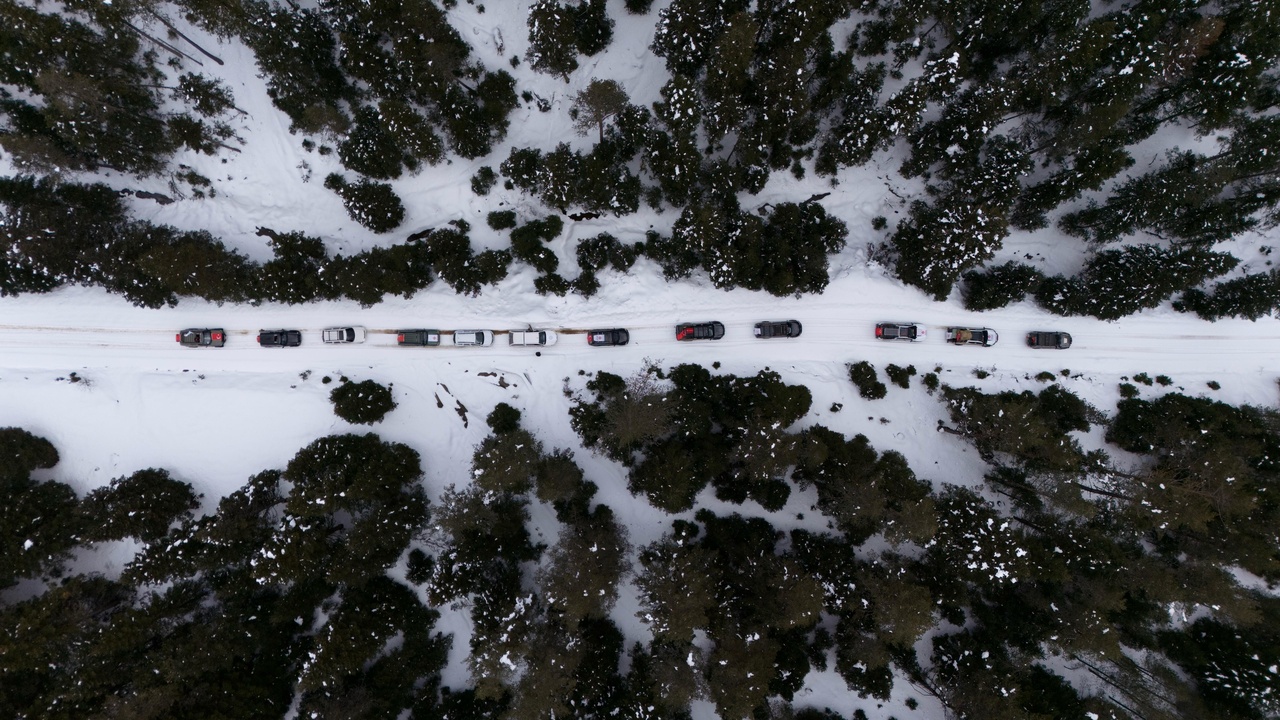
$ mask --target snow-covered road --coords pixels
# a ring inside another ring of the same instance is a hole
[[[667,362],[749,359],[762,364],[810,361],[959,365],[1029,372],[1068,367],[1075,372],[1262,373],[1280,371],[1280,325],[1275,320],[1206,322],[1164,309],[1112,322],[1052,316],[1026,303],[993,312],[969,313],[882,281],[868,294],[865,287],[834,287],[822,296],[780,299],[746,291],[729,293],[683,285],[646,290],[647,302],[613,305],[597,300],[553,299],[538,317],[480,297],[475,306],[441,288],[407,301],[397,299],[365,310],[348,303],[253,307],[184,302],[176,309],[144,310],[93,290],[67,289],[48,297],[31,296],[0,302],[0,368],[55,367],[72,363],[77,367],[214,368],[273,371],[330,363],[400,364],[442,359],[509,366],[557,361],[592,366],[660,358]],[[564,332],[557,346],[542,349],[543,358],[535,358],[534,348],[508,347],[503,333],[490,348],[436,348],[394,348],[396,328],[489,328],[501,332],[530,325]],[[991,327],[1000,333],[1000,343],[990,348],[948,346],[941,337],[947,325]],[[186,349],[174,343],[174,332],[185,327],[223,327],[229,334],[226,348]],[[930,331],[922,343],[877,341],[872,328],[879,321],[922,322]],[[676,322],[714,320],[727,325],[722,341],[678,343],[673,339]],[[800,319],[804,334],[798,339],[762,341],[752,337],[751,325],[765,319]],[[322,327],[353,323],[370,328],[369,340],[360,346],[329,346],[319,342]],[[259,349],[254,338],[259,328],[302,328],[302,348]],[[1066,330],[1074,336],[1074,347],[1065,351],[1026,348],[1024,333],[1034,330]],[[631,344],[623,348],[589,348],[583,332],[594,327],[626,327],[631,333]]]

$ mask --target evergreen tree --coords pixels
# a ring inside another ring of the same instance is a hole
[[[299,232],[279,233],[263,229],[262,233],[267,235],[275,257],[258,268],[255,286],[261,298],[269,301],[299,304],[322,298],[334,297],[332,289],[323,277],[327,273],[328,257],[323,243],[320,239],[306,236]]]
[[[333,34],[321,15],[313,10],[295,11],[279,5],[255,6],[249,11],[250,19],[243,38],[254,51],[259,67],[267,77],[267,90],[275,105],[288,115],[294,128],[306,133],[342,133],[351,122],[342,108],[342,102],[354,99],[355,90],[335,61],[337,45]]]
[[[964,273],[963,297],[965,308],[969,310],[982,311],[1002,308],[1014,302],[1022,301],[1028,293],[1032,293],[1044,275],[1034,267],[1013,261],[989,268],[983,270],[972,270]]]
[[[578,114],[574,124],[575,131],[580,135],[586,135],[593,128],[598,130],[599,142],[604,143],[605,121],[613,118],[629,106],[629,97],[619,84],[613,80],[593,79],[587,88],[575,95],[573,110]]]
[[[1274,416],[1270,412],[1248,407],[1238,408],[1209,400],[1170,393],[1150,402],[1135,398],[1121,400],[1106,438],[1124,450],[1148,456],[1142,466],[1121,478],[1122,494],[1139,525],[1161,539],[1168,551],[1243,566],[1260,575],[1273,576],[1279,572],[1273,545],[1264,532],[1277,510],[1263,492],[1276,471],[1271,459],[1277,439]]]
[[[760,31],[760,26],[749,12],[739,12],[729,17],[725,29],[708,61],[706,76],[703,87],[705,96],[704,122],[708,138],[714,142],[740,127],[748,114],[749,100],[745,95],[751,79],[750,72],[754,53],[756,37]]]
[[[942,395],[948,406],[952,421],[957,424],[960,433],[971,439],[984,459],[992,460],[997,454],[1008,455],[1021,467],[1034,472],[1082,472],[1097,462],[1087,456],[1070,432],[1082,432],[1101,419],[1099,413],[1077,397],[1057,385],[1052,385],[1037,394],[1027,391],[1016,393],[1010,391],[989,395],[972,388],[953,388],[944,386]]]
[[[77,498],[74,490],[68,485],[57,482],[36,482],[30,478],[30,472],[36,469],[53,467],[60,460],[56,449],[46,440],[19,428],[0,428],[0,466],[0,550],[0,589],[9,587],[19,579],[33,577],[45,572],[56,573],[76,542],[78,531]]]
[[[386,129],[380,112],[375,108],[364,106],[355,113],[355,120],[346,138],[338,147],[338,155],[345,168],[378,179],[394,179],[400,176],[406,153],[401,149],[393,135]]]
[[[191,512],[199,507],[198,497],[189,484],[173,479],[166,470],[150,468],[138,471],[127,477],[116,478],[107,486],[93,490],[83,500],[80,507],[84,528],[83,537],[90,541],[106,541],[134,537],[145,542],[158,540],[167,534],[172,524],[190,518]]]
[[[653,43],[653,52],[666,60],[668,70],[674,75],[696,76],[713,50],[716,42],[724,30],[727,17],[746,9],[747,3],[740,0],[676,0],[660,12]]]
[[[535,70],[561,76],[568,82],[568,75],[577,69],[578,13],[556,0],[536,0],[530,7],[528,19],[530,45],[525,57]]]
[[[427,499],[417,482],[422,472],[417,453],[404,445],[382,442],[376,435],[329,435],[302,449],[288,464],[282,477],[293,485],[285,502],[284,511],[270,537],[258,551],[253,574],[262,582],[295,583],[323,580],[335,584],[358,585],[382,573],[395,562],[427,520]]]
[[[1166,249],[1149,243],[1100,252],[1093,256],[1079,275],[1069,279],[1058,275],[1042,281],[1035,293],[1036,301],[1050,311],[1065,315],[1091,315],[1100,319],[1112,320],[1158,305],[1172,295],[1196,286],[1208,279],[1226,273],[1239,262],[1230,255],[1196,248]]]
[[[1216,284],[1210,293],[1194,288],[1184,293],[1174,304],[1175,309],[1194,312],[1200,317],[1207,320],[1215,320],[1222,317],[1243,317],[1253,320],[1269,315],[1280,305],[1280,271],[1273,270],[1268,272],[1250,274]]]
[[[614,21],[608,16],[605,0],[586,0],[573,9],[575,24],[575,42],[578,52],[588,56],[594,56],[606,48],[612,40]]]
[[[541,571],[539,581],[549,613],[559,616],[571,632],[585,619],[605,619],[618,597],[618,588],[622,577],[630,566],[626,528],[617,523],[611,510],[605,505],[599,505],[589,515],[579,518],[565,527],[556,544],[549,549],[546,562]]]
[[[351,219],[377,233],[389,232],[399,226],[404,218],[405,212],[402,202],[389,184],[363,180],[351,185],[335,173],[326,177],[325,187],[339,193]]]

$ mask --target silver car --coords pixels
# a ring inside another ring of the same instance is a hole
[[[366,328],[358,326],[349,326],[347,327],[337,327],[324,329],[322,332],[322,340],[324,343],[339,344],[364,343],[366,338]]]
[[[455,330],[453,334],[453,343],[457,346],[491,346],[493,343],[494,335],[491,330]]]

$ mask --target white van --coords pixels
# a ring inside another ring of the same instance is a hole
[[[509,332],[509,344],[512,346],[550,346],[555,344],[557,340],[557,335],[554,331],[546,330],[513,330]]]
[[[494,333],[490,330],[455,330],[453,334],[453,343],[457,346],[489,346],[493,344]]]

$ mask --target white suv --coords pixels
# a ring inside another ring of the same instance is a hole
[[[490,346],[493,342],[493,332],[489,330],[455,330],[453,334],[453,344],[459,346]]]
[[[554,331],[548,330],[531,330],[525,331],[517,330],[509,331],[509,344],[512,346],[549,346],[554,345],[557,341],[557,335]]]

